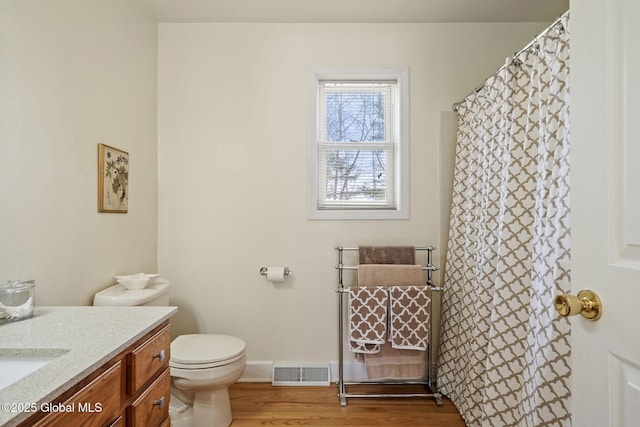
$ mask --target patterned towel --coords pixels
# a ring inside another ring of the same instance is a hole
[[[389,288],[389,301],[390,307],[389,311],[390,335],[390,339],[393,348],[399,349],[420,350],[426,350],[429,339],[429,330],[430,310],[429,306],[431,302],[430,290],[429,286],[394,286]]]
[[[386,288],[382,286],[374,286],[370,287],[360,286],[354,286],[349,288],[349,316],[350,338],[350,350],[355,353],[372,354],[379,353],[381,345],[385,343],[387,335],[388,293]]]

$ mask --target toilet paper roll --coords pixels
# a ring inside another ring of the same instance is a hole
[[[285,275],[285,269],[284,267],[274,266],[271,266],[267,267],[267,281],[272,282],[280,282],[284,281]]]

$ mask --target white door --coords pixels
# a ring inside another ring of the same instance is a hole
[[[572,423],[573,427],[640,426],[640,0],[572,0],[570,17],[571,69],[570,91],[571,95],[572,239],[572,295],[583,289],[590,289],[599,294],[603,307],[601,320],[591,321],[578,316],[572,317]]]

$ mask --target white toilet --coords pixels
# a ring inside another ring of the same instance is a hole
[[[226,427],[231,424],[232,418],[228,388],[240,378],[246,365],[245,342],[238,338],[226,335],[212,334],[179,335],[171,344],[170,371],[172,382],[171,406],[178,408],[180,413],[191,413],[191,423],[185,422],[195,427]],[[128,290],[118,284],[97,293],[94,297],[94,306],[109,306],[168,305],[169,282],[165,279],[159,278],[142,290]]]

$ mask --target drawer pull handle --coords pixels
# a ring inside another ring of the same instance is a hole
[[[164,409],[165,403],[165,398],[163,395],[161,398],[153,401],[153,406],[157,406],[161,409]]]
[[[156,353],[153,355],[153,359],[154,359],[158,358],[160,362],[163,362],[165,358],[165,351],[163,348],[160,352]]]

